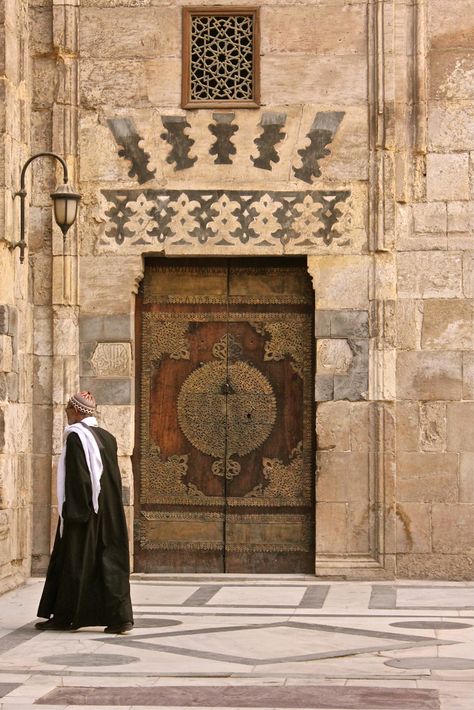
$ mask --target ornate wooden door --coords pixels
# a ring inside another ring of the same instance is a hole
[[[266,259],[263,267],[258,260],[171,261],[154,260],[147,265],[139,310],[140,430],[135,499],[135,571],[287,573],[314,572],[313,377],[312,288],[304,265],[298,260]]]

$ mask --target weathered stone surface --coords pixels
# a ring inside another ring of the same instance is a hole
[[[318,524],[316,527],[316,547],[319,553],[341,553],[346,551],[346,540],[347,520],[346,503],[322,502],[318,501],[316,504],[316,513],[318,520]]]
[[[334,338],[359,338],[368,337],[368,311],[345,310],[325,311],[330,314],[330,335]]]
[[[132,384],[130,378],[115,378],[81,377],[80,384],[82,390],[88,390],[93,393],[98,405],[127,405],[132,404]]]
[[[437,234],[435,233],[445,234],[447,230],[447,210],[445,202],[432,202],[428,203],[420,203],[413,205],[413,212],[414,232],[420,234]]]
[[[428,116],[429,144],[430,149],[434,151],[465,150],[474,150],[474,108],[469,103],[445,102],[431,102]]]
[[[354,355],[348,342],[344,339],[319,339],[317,342],[317,365],[316,363],[317,372],[322,375],[327,374],[345,374],[349,372],[353,363]]]
[[[441,452],[446,450],[446,404],[442,402],[420,402],[420,447],[422,451],[439,451]]]
[[[443,154],[438,154],[432,153],[427,156],[427,195],[429,200],[468,200],[470,196],[469,181],[469,153]]]
[[[320,402],[332,400],[334,397],[334,379],[332,375],[316,375],[315,380],[315,401]]]
[[[367,370],[352,369],[347,375],[334,375],[334,400],[342,400],[346,399],[350,401],[368,400],[368,374]]]
[[[134,408],[130,406],[112,406],[101,404],[98,408],[98,416],[99,424],[110,431],[114,435],[117,440],[119,456],[129,456],[133,453],[134,437]]]
[[[432,511],[433,545],[433,552],[451,554],[455,553],[474,554],[474,506],[460,504],[456,505],[434,504]]]
[[[458,352],[446,353],[435,351],[423,351],[421,352],[399,352],[397,356],[397,394],[400,399],[439,400],[456,400],[461,398],[462,392],[462,354]]]
[[[397,504],[396,510],[397,518],[397,552],[410,552],[427,553],[431,552],[431,505],[426,503],[414,503],[405,502]]]
[[[458,458],[456,454],[442,453],[431,453],[399,452],[397,456],[397,500],[402,503],[409,502],[438,502],[455,503],[458,499],[458,480],[457,476]]]
[[[317,406],[316,419],[316,426],[317,446],[318,450],[326,450],[347,451],[351,450],[350,437],[351,432],[347,425],[351,405],[347,402],[322,402]]]
[[[346,552],[350,554],[368,554],[371,552],[370,547],[370,531],[369,508],[366,502],[349,502],[347,508]]]
[[[474,400],[474,352],[465,352],[463,355],[463,383],[462,398],[466,400]]]
[[[92,341],[113,341],[131,340],[133,332],[133,320],[128,314],[110,315],[89,315],[82,311],[79,320],[79,334],[81,342]]]
[[[404,579],[424,579],[460,581],[465,580],[472,580],[474,573],[474,556],[462,554],[436,554],[432,553],[422,554],[415,554],[401,554],[397,555],[396,575],[400,578]]]
[[[10,372],[13,367],[13,345],[12,338],[8,335],[0,335],[0,370],[4,372]]]
[[[462,297],[462,256],[457,254],[419,252],[399,254],[397,258],[398,264],[398,297],[411,299],[422,298],[445,298]]]
[[[415,350],[419,348],[421,341],[421,335],[423,312],[423,302],[414,300],[403,299],[396,302],[396,329],[395,344],[399,350]]]
[[[140,257],[118,257],[108,256],[107,261],[107,268],[118,277],[120,274],[120,288],[111,288],[108,280],[104,279],[103,266],[100,260],[95,257],[85,257],[81,259],[80,300],[81,305],[85,312],[90,314],[125,315],[130,313],[130,303],[142,274],[142,261]]]
[[[370,404],[363,402],[354,402],[350,404],[350,414],[349,418],[350,432],[350,449],[353,451],[365,452],[374,450],[373,433],[370,428],[371,427],[370,410]],[[347,416],[344,421],[344,426],[347,427]]]
[[[459,486],[460,490],[459,501],[461,503],[474,503],[474,452],[464,452],[460,454],[459,481]]]
[[[468,252],[463,254],[462,268],[463,272],[463,290],[465,298],[474,298],[474,253]]]
[[[447,450],[459,452],[464,451],[474,451],[474,402],[451,402],[447,404]]]
[[[368,491],[368,455],[364,452],[344,452],[320,451],[317,455],[317,500],[341,502],[348,501],[367,501]]]
[[[362,256],[325,256],[321,257],[308,257],[308,270],[312,277],[315,288],[317,308],[331,310],[352,308],[357,309],[366,309],[368,304],[368,278],[369,258]]]
[[[474,346],[474,305],[472,301],[464,300],[449,300],[427,300],[424,305],[422,340],[422,348],[429,350],[472,350]]]

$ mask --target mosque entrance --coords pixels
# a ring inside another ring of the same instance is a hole
[[[314,573],[314,518],[313,291],[304,259],[282,259],[148,260],[137,311],[138,425],[135,494],[135,572]]]

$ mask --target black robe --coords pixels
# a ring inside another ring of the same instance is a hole
[[[103,465],[103,472],[101,477],[98,513],[93,510],[91,480],[80,438],[74,431],[67,436],[65,464],[65,500],[62,511],[64,523],[63,536],[59,535],[59,523],[37,616],[48,618],[52,616],[59,622],[70,623],[74,627],[115,625],[133,621],[129,580],[130,575],[128,536],[122,500],[122,488],[117,456],[117,444],[115,438],[107,431],[98,427],[91,427],[98,441]]]

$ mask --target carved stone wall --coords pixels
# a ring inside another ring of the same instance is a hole
[[[124,0],[119,4],[90,0],[82,5],[46,0],[31,5],[27,24],[23,2],[10,2],[1,33],[29,52],[29,65],[19,51],[9,52],[2,150],[6,167],[0,216],[2,221],[1,344],[0,414],[5,420],[5,446],[0,454],[4,491],[0,527],[26,531],[30,507],[29,456],[34,455],[34,561],[41,571],[49,558],[50,524],[54,526],[54,467],[61,445],[65,397],[80,384],[96,392],[103,421],[117,433],[126,495],[133,492],[132,456],[135,418],[134,299],[147,256],[306,255],[315,290],[317,453],[316,569],[323,575],[471,578],[474,566],[473,353],[473,217],[474,213],[472,56],[473,32],[471,0],[376,1],[323,0],[294,3],[269,0],[261,6],[261,109],[181,110],[181,3],[150,5]],[[51,223],[48,194],[55,181],[49,164],[37,164],[31,189],[29,262],[21,268],[6,247],[15,232],[15,208],[11,196],[28,143],[30,151],[52,149],[64,155],[83,196],[78,227],[64,242]],[[29,542],[20,550],[12,532],[0,544],[5,575],[12,574],[11,559],[26,570],[30,557]],[[32,420],[32,438],[24,437]]]

